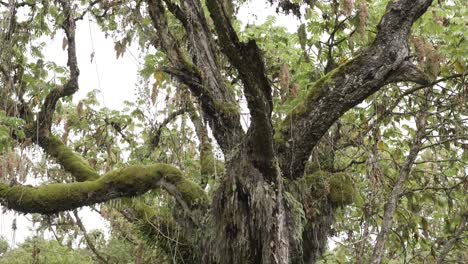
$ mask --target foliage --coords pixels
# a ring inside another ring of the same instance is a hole
[[[130,45],[137,45],[142,55],[142,63],[135,89],[138,99],[134,102],[125,102],[121,109],[110,109],[100,105],[97,90],[90,91],[84,98],[61,97],[53,107],[52,128],[43,139],[40,115],[49,95],[66,86],[73,73],[69,65],[61,65],[44,56],[45,38],[52,38],[67,26],[62,1],[23,1],[16,7],[25,15],[13,17],[7,3],[0,5],[0,87],[0,190],[2,205],[13,195],[16,201],[40,203],[56,199],[52,194],[41,200],[32,194],[46,195],[59,191],[61,201],[80,196],[75,208],[94,195],[97,185],[111,197],[132,196],[108,201],[95,208],[110,225],[110,237],[107,241],[102,234],[77,227],[79,217],[63,212],[50,216],[33,215],[41,229],[55,232],[57,241],[47,241],[39,237],[31,238],[17,248],[10,249],[0,240],[1,263],[91,263],[97,261],[112,263],[187,263],[205,260],[210,249],[220,247],[213,208],[207,209],[207,201],[224,205],[240,201],[228,216],[247,222],[242,212],[248,212],[259,229],[265,228],[272,215],[256,215],[264,204],[273,205],[281,188],[273,188],[276,182],[259,181],[258,165],[269,155],[265,147],[252,157],[256,150],[242,148],[252,142],[247,140],[228,149],[216,126],[237,118],[247,139],[257,122],[252,115],[267,104],[250,105],[263,94],[253,96],[248,88],[250,72],[243,74],[230,55],[206,3],[199,1],[207,23],[190,29],[178,15],[188,1],[74,1],[73,13],[79,26],[83,19],[97,23],[105,34],[113,39],[117,59],[126,55]],[[389,79],[359,104],[353,104],[327,127],[305,162],[306,172],[296,178],[282,177],[286,212],[291,213],[283,220],[293,235],[294,253],[302,263],[302,255],[319,253],[320,263],[366,263],[371,261],[376,238],[383,229],[388,202],[400,179],[404,178],[386,241],[384,263],[434,263],[440,260],[462,263],[468,262],[466,227],[468,212],[466,190],[468,185],[467,56],[466,21],[468,10],[462,0],[435,1],[426,13],[414,23],[407,42],[411,52],[407,59],[425,78],[425,84]],[[271,90],[271,121],[254,141],[258,143],[272,134],[275,156],[283,148],[296,147],[286,133],[298,125],[298,118],[310,115],[327,102],[324,98],[346,84],[335,80],[342,75],[344,80],[360,69],[353,66],[372,46],[379,31],[379,23],[389,1],[374,0],[290,1],[272,1],[281,12],[300,17],[297,29],[278,24],[277,16],[270,16],[264,23],[244,25],[237,17],[237,9],[245,1],[226,1],[241,51],[249,50],[253,42],[259,48],[266,82]],[[146,3],[162,2],[169,36],[157,24]],[[170,177],[145,175],[158,163],[170,163]],[[41,189],[21,185],[33,174],[49,185]],[[210,42],[200,43],[192,39],[201,28],[213,36]],[[202,53],[205,43],[216,54],[208,68]],[[181,80],[180,72],[198,77],[194,82],[201,92]],[[331,104],[329,113],[318,113],[319,121],[311,128],[320,128],[336,106]],[[323,234],[322,245],[307,248],[308,238]],[[232,225],[221,229],[235,238],[238,226]],[[85,189],[69,195],[70,186],[92,186]],[[412,162],[409,158],[421,133],[420,144]],[[373,82],[369,74],[354,90]],[[66,36],[62,41],[64,51],[73,45]],[[245,236],[242,245],[258,246]],[[240,64],[249,67],[251,57],[244,57]],[[214,94],[213,82],[225,89]],[[240,230],[241,234],[259,235],[251,230]],[[150,180],[137,182],[140,173]],[[233,124],[225,132],[238,132]],[[257,194],[270,200],[255,200]],[[111,174],[118,181],[106,181]],[[417,123],[425,116],[424,127]],[[209,256],[211,262],[224,261]],[[337,95],[352,93],[352,88]],[[136,173],[131,168],[144,168]],[[407,167],[408,176],[402,178]]]
[[[46,263],[57,264],[61,263],[86,264],[94,263],[90,255],[84,250],[80,249],[74,250],[60,244],[56,241],[50,241],[35,237],[27,240],[17,248],[11,249],[4,254],[0,259],[0,263],[9,264],[32,263]]]

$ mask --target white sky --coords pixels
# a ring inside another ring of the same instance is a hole
[[[95,22],[85,19],[77,23],[76,40],[78,63],[80,70],[79,84],[81,89],[73,96],[73,101],[77,102],[85,97],[88,92],[97,89],[102,93],[96,96],[102,106],[117,110],[121,109],[124,101],[132,101],[136,99],[135,92],[139,67],[143,60],[136,45],[129,48],[121,58],[117,59],[112,38],[106,38]],[[276,24],[285,27],[290,31],[295,31],[300,22],[294,16],[276,15],[275,8],[263,0],[255,0],[245,4],[239,10],[239,19],[246,24],[262,24],[271,14],[277,17]],[[28,237],[34,234],[30,220],[32,215],[23,216],[11,211],[0,214],[0,235],[6,238],[10,245],[19,245]],[[53,39],[46,39],[46,47],[44,54],[46,59],[54,61],[57,65],[66,66],[67,58],[66,51],[62,50],[62,41],[64,34],[60,30]],[[96,213],[85,207],[80,213],[83,222],[88,232],[94,229],[107,230],[107,222]],[[12,230],[12,224],[15,218],[17,231]],[[94,58],[91,64],[91,55],[94,51]]]

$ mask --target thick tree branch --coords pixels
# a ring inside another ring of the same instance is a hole
[[[70,70],[70,76],[68,80],[64,85],[53,90],[47,95],[39,113],[36,121],[29,124],[30,128],[27,135],[43,148],[45,152],[53,157],[69,172],[79,181],[96,180],[99,176],[91,166],[78,155],[72,151],[59,139],[51,134],[52,122],[57,102],[64,97],[72,95],[79,89],[78,81],[79,71],[76,53],[75,32],[76,26],[72,7],[70,1],[62,0],[60,3],[64,12],[65,16],[62,26],[68,41],[67,49],[68,59],[68,66]]]
[[[310,89],[305,100],[290,112],[275,135],[279,157],[280,166],[285,176],[289,178],[302,177],[305,164],[310,155],[312,149],[333,123],[348,110],[375,92],[389,82],[397,79],[395,75],[405,76],[407,81],[416,81],[423,84],[421,75],[415,73],[414,67],[409,66],[409,51],[407,40],[413,22],[423,14],[431,4],[433,0],[401,0],[389,3],[386,12],[382,18],[378,27],[379,31],[372,45],[366,50],[362,51],[360,55],[335,69],[319,80]],[[410,70],[409,74],[404,70]]]
[[[38,117],[39,131],[39,142],[37,143],[41,144],[42,138],[49,136],[52,124],[52,121],[56,105],[59,99],[68,96],[73,95],[79,88],[78,82],[79,72],[76,53],[75,32],[76,26],[72,7],[70,1],[63,0],[60,1],[65,17],[62,26],[68,41],[67,49],[68,57],[68,66],[70,70],[70,78],[64,85],[53,90],[47,95]]]
[[[56,159],[57,162],[62,165],[64,169],[68,172],[72,174],[76,181],[81,182],[91,180],[95,180],[99,178],[99,174],[90,166],[88,162],[84,160],[81,156],[73,151],[68,147],[57,137],[52,135],[42,140],[42,146],[45,151],[51,156]]]
[[[184,1],[180,8],[174,4],[169,3],[169,10],[173,12],[181,21],[187,32],[190,49],[189,54],[192,58],[192,62],[188,61],[186,57],[180,49],[176,39],[169,30],[164,7],[161,0],[148,0],[148,10],[154,26],[160,37],[161,48],[166,54],[172,66],[163,69],[174,76],[189,88],[193,95],[197,98],[219,144],[225,153],[229,153],[240,141],[244,134],[240,122],[240,118],[234,96],[227,88],[218,65],[214,41],[209,30],[203,10],[199,1],[193,0]],[[186,15],[186,21],[179,17],[182,12]]]
[[[273,129],[271,121],[272,103],[272,90],[267,77],[263,57],[255,41],[251,40],[246,43],[240,41],[231,23],[229,14],[225,9],[223,2],[219,0],[208,0],[207,5],[215,26],[223,53],[228,57],[229,61],[237,70],[242,81],[244,91],[251,117],[251,124],[249,128],[247,140],[249,146],[252,150],[252,157],[261,157],[254,161],[254,165],[266,176],[276,177],[273,142]]]
[[[156,164],[148,166],[136,165],[112,171],[93,181],[78,182],[63,184],[50,184],[37,187],[27,186],[9,186],[5,184],[0,184],[0,203],[7,208],[20,212],[29,213],[52,214],[62,211],[71,210],[79,207],[92,205],[98,203],[121,197],[130,197],[144,193],[152,189],[161,188],[165,190],[173,196],[181,207],[188,213],[193,209],[206,207],[207,199],[206,195],[199,186],[183,176],[179,170],[172,166],[165,164]]]

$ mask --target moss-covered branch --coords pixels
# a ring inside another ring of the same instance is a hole
[[[194,125],[197,136],[200,142],[199,146],[200,158],[201,187],[205,187],[210,179],[213,179],[216,173],[216,168],[215,170],[216,163],[213,152],[213,148],[210,141],[207,129],[203,121],[199,115],[198,116],[196,109],[190,101],[189,106],[190,109],[189,114],[190,118]]]
[[[51,214],[59,212],[106,201],[120,197],[129,197],[144,193],[152,189],[159,188],[163,188],[176,198],[177,202],[184,208],[189,210],[205,206],[207,202],[207,197],[201,188],[191,181],[184,177],[182,173],[175,167],[165,164],[156,164],[151,166],[136,165],[112,171],[93,181],[78,182],[65,184],[50,184],[37,187],[27,186],[9,186],[5,184],[0,184],[0,203],[6,207],[13,210],[26,213],[32,213]]]
[[[29,122],[28,136],[41,146],[45,152],[53,157],[69,172],[74,176],[77,181],[95,180],[99,177],[98,173],[80,156],[67,147],[60,139],[52,135],[51,130],[53,123],[53,118],[58,101],[64,97],[73,95],[79,88],[78,80],[79,76],[79,71],[76,53],[75,31],[76,29],[75,19],[70,1],[59,1],[64,13],[65,18],[61,25],[65,33],[67,41],[68,66],[70,71],[70,76],[63,86],[55,87],[46,97],[35,122]]]
[[[48,136],[51,130],[53,117],[55,111],[56,105],[60,98],[73,95],[79,88],[78,78],[80,73],[79,71],[76,53],[75,33],[76,27],[72,4],[68,1],[59,1],[62,7],[62,10],[65,17],[61,26],[65,33],[67,40],[67,50],[68,60],[67,64],[70,71],[70,76],[66,83],[62,86],[57,87],[50,92],[46,97],[37,118],[37,122],[39,125],[38,137]]]
[[[66,171],[70,172],[75,179],[80,182],[90,180],[95,180],[99,178],[99,174],[79,155],[73,151],[62,142],[59,138],[54,136],[51,136],[46,139],[44,139],[42,145],[45,151],[51,156],[56,159],[58,163],[62,165]]]

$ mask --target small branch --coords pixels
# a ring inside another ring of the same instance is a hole
[[[34,2],[32,3],[26,1],[22,1],[24,2],[14,3],[15,8],[16,7],[22,7],[24,6],[35,7],[35,3]],[[10,4],[2,1],[0,1],[0,5],[7,6],[5,7],[10,7]]]
[[[446,241],[442,247],[442,248],[441,252],[436,261],[437,264],[447,263],[444,261],[446,257],[457,241],[461,239],[461,237],[463,234],[467,229],[468,216],[468,212],[467,212],[463,214],[461,223],[459,225],[452,236],[451,236],[449,240]]]
[[[354,165],[363,164],[367,162],[367,160],[358,161],[356,160],[352,160],[348,165],[342,168],[338,169],[332,171],[333,173],[342,172]]]
[[[417,188],[411,189],[401,193],[400,196],[401,197],[405,196],[412,193],[428,191],[429,190],[438,191],[442,191],[447,192],[457,188],[461,185],[462,185],[465,183],[462,181],[452,186],[446,187],[438,187],[430,186],[419,188]]]
[[[80,218],[79,218],[77,210],[75,209],[73,212],[75,219],[75,221],[78,226],[82,232],[89,249],[93,252],[96,257],[101,263],[105,263],[105,264],[109,263],[106,258],[104,258],[101,254],[96,248],[94,244],[91,240]]]
[[[84,12],[83,10],[83,13],[75,18],[73,19],[76,21],[82,20],[87,13],[91,11],[91,10],[94,6],[95,5],[102,2],[102,0],[93,0],[95,1],[90,1],[88,5],[88,6]]]
[[[427,105],[423,105],[420,114],[416,120],[417,131],[412,143],[408,156],[406,158],[405,164],[401,167],[397,181],[395,183],[384,207],[384,214],[381,229],[376,239],[376,242],[371,259],[369,264],[380,264],[384,255],[385,245],[387,241],[389,232],[391,228],[396,208],[407,178],[415,161],[417,156],[421,149],[423,139],[425,135],[425,131],[427,120]]]
[[[104,118],[104,120],[105,124],[111,126],[122,138],[123,139],[131,146],[133,145],[134,141],[131,137],[130,139],[127,135],[126,136],[123,130],[126,128],[122,128],[121,125],[113,121],[110,121],[106,118]]]
[[[468,140],[468,135],[463,135],[465,136],[456,137],[452,137],[438,142],[433,144],[426,145],[421,148],[421,150],[429,148],[436,146],[442,145],[442,144],[450,142],[457,140]]]
[[[412,88],[406,90],[402,93],[400,95],[394,102],[391,106],[387,108],[385,112],[380,115],[374,123],[374,124],[378,124],[379,123],[387,116],[392,113],[393,109],[395,109],[403,98],[416,92],[423,89],[428,88],[445,81],[461,77],[468,74],[468,72],[464,74],[455,74],[447,77],[441,78],[429,84],[422,85],[416,86]],[[370,127],[369,130],[371,129]]]
[[[169,114],[151,133],[150,141],[153,148],[157,148],[159,145],[161,137],[162,130],[171,122],[176,118],[181,115],[185,114],[188,110],[187,108],[182,108]]]

